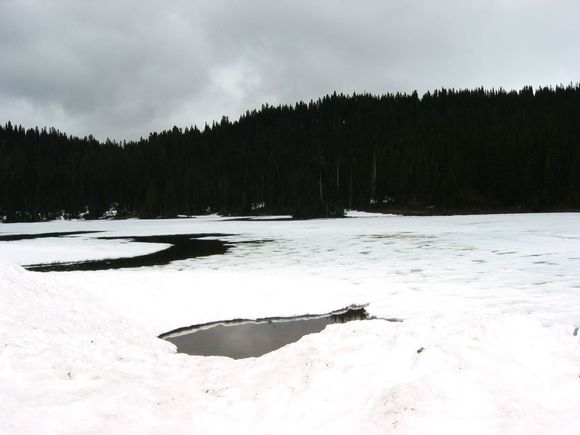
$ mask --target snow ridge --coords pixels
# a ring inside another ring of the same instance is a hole
[[[239,361],[216,357],[196,357],[173,353],[173,346],[156,338],[145,325],[122,315],[115,307],[91,293],[58,284],[44,274],[35,274],[0,260],[0,425],[3,434],[48,434],[81,433],[91,434],[282,433],[339,433],[576,434],[580,423],[580,343],[571,326],[544,326],[532,316],[519,314],[473,313],[428,316],[397,323],[375,320],[332,325],[319,334],[313,334],[264,357]]]

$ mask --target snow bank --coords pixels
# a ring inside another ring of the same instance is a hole
[[[172,353],[173,345],[153,337],[143,314],[125,317],[112,302],[71,286],[56,285],[47,275],[30,273],[12,264],[0,262],[0,425],[3,434],[109,433],[138,434],[307,433],[546,434],[577,434],[580,423],[580,343],[570,326],[545,327],[532,316],[509,314],[462,314],[426,316],[397,323],[375,320],[332,325],[320,334],[310,335],[265,357],[237,361],[218,357],[196,357]]]

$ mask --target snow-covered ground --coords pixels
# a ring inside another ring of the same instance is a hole
[[[72,433],[176,434],[187,433],[309,433],[580,434],[580,336],[572,334],[580,322],[580,214],[539,214],[438,217],[404,217],[353,213],[349,219],[300,221],[270,220],[241,221],[211,216],[171,220],[86,221],[0,225],[0,235],[81,231],[103,231],[98,233],[0,243],[0,434]],[[403,319],[401,323],[372,320],[333,325],[263,357],[243,360],[176,354],[172,345],[155,337],[159,334],[182,326],[219,320],[330,312],[352,304],[368,304],[367,311],[376,316]],[[32,273],[17,265],[137,255],[163,249],[168,245],[101,239],[97,237],[173,234],[216,233],[234,245],[227,254],[180,261],[164,266],[109,271]]]

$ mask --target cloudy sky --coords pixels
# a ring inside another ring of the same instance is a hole
[[[380,93],[417,90],[421,92],[442,87],[464,88],[477,86],[515,88],[527,85],[554,85],[580,82],[580,0],[243,0],[0,0],[0,123],[10,121],[27,126],[53,126],[76,135],[94,134],[97,138],[130,139],[145,136],[150,132],[175,126],[201,125],[226,115],[233,119],[247,110],[269,104],[286,103],[317,98],[333,91]]]

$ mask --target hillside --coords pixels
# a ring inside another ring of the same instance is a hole
[[[225,118],[211,126],[169,129],[135,142],[96,141],[93,137],[76,138],[53,129],[28,129],[8,123],[0,129],[0,216],[6,221],[25,221],[67,216],[99,217],[112,208],[121,216],[160,217],[216,212],[224,214],[291,214],[296,217],[341,216],[345,209],[373,209],[421,213],[577,210],[580,206],[580,85],[508,92],[501,90],[442,90],[427,94],[345,95],[334,94],[309,103],[300,102],[291,106],[263,107],[232,121]]]

